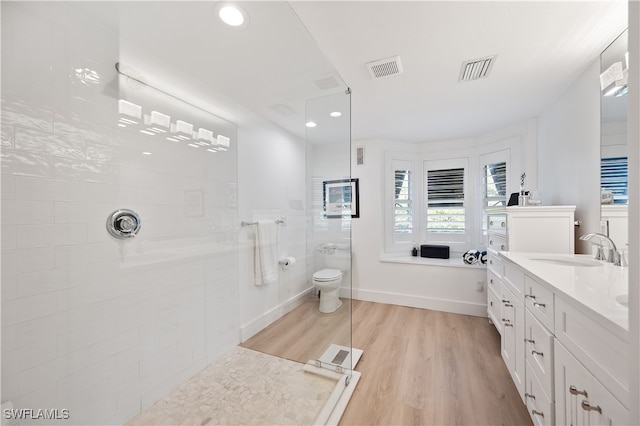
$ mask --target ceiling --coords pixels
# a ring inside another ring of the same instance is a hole
[[[243,122],[243,111],[255,112],[295,134],[320,142],[331,141],[331,132],[317,138],[322,126],[309,130],[303,127],[315,98],[343,94],[348,85],[351,89],[351,128],[353,140],[371,138],[418,142],[469,137],[534,116],[560,96],[600,53],[627,25],[627,1],[526,2],[522,1],[440,1],[305,1],[297,2],[241,2],[251,21],[242,28],[227,28],[212,15],[213,2],[73,2],[73,7],[117,33],[121,44],[120,60],[138,71],[147,80],[232,121]],[[477,81],[458,82],[462,61],[496,54],[497,59],[488,77]],[[400,74],[373,80],[365,63],[399,54],[405,72]],[[317,86],[321,80],[336,83],[328,89]],[[344,115],[341,126],[348,125],[348,115]]]

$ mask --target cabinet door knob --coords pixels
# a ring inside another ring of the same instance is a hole
[[[588,397],[587,391],[585,390],[578,390],[575,386],[571,385],[569,388],[569,392],[573,395],[583,395],[584,397]]]
[[[506,223],[505,222],[501,222],[501,227],[504,227],[502,228],[506,227]]]
[[[491,239],[489,242],[490,245],[493,245],[493,241]]]
[[[586,411],[595,411],[599,413],[600,414],[602,414],[602,410],[600,406],[592,406],[587,400],[583,400],[581,404],[582,409]]]
[[[492,221],[490,221],[489,224],[492,225],[495,223]]]
[[[500,246],[502,251],[503,250],[505,249],[505,245],[503,244]]]

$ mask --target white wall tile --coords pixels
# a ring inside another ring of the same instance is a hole
[[[42,248],[38,248],[19,250],[3,250],[1,255],[2,267],[2,275],[39,271],[51,269],[55,269],[55,249],[52,247],[46,247]]]
[[[26,200],[61,201],[79,201],[84,200],[87,196],[88,191],[86,190],[85,183],[67,180],[60,180],[26,177],[16,176],[16,198]]]
[[[22,225],[16,226],[17,234],[17,248],[23,248],[43,247],[72,244],[81,244],[87,242],[87,226],[84,224],[53,224],[49,225]]]
[[[1,288],[1,295],[2,301],[6,301],[13,300],[18,298],[18,274],[7,274],[5,275],[3,266],[3,274],[1,279],[2,281],[0,288]]]
[[[132,204],[138,202],[138,188],[132,184],[121,183],[115,184],[92,182],[86,182],[87,193],[83,200],[87,202],[112,203]]]
[[[85,159],[85,142],[82,140],[70,140],[59,136],[55,134],[26,129],[16,128],[15,132],[14,143],[16,151],[28,151],[41,154],[45,154],[57,157],[61,157],[77,159]]]
[[[5,200],[2,204],[2,223],[6,225],[19,224],[42,224],[53,223],[54,216],[53,212],[53,202],[43,201],[31,201]]]
[[[19,343],[19,339],[18,324],[13,324],[15,325],[3,326],[0,331],[1,339],[1,344],[0,346],[3,353],[6,351],[12,350],[18,347]],[[2,371],[3,376],[7,372],[5,368]]]
[[[57,311],[57,301],[55,293],[48,293],[35,296],[6,301],[2,300],[2,321],[3,325],[9,325],[31,320],[53,314]]]
[[[49,178],[53,177],[53,166],[51,157],[45,155],[26,152],[5,151],[3,150],[1,154],[2,166],[2,173],[7,174],[42,177]]]
[[[2,102],[2,116],[3,125],[23,127],[47,132],[51,132],[53,128],[52,124],[53,116],[52,112],[45,109],[6,99],[3,95]]]
[[[0,128],[1,139],[1,147],[3,150],[8,149],[13,149],[14,145],[13,143],[14,139],[14,127],[2,125]]]
[[[16,177],[9,175],[0,175],[1,186],[0,193],[2,200],[16,199],[16,184],[15,186]]]

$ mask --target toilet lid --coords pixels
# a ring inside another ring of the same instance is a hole
[[[313,279],[317,280],[318,281],[328,281],[336,279],[341,277],[342,273],[340,270],[330,269],[325,269],[318,271],[313,274]]]

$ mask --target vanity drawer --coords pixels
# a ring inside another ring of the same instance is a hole
[[[525,309],[525,353],[526,359],[531,369],[536,375],[547,398],[552,401],[554,400],[553,373],[553,346],[554,337],[533,315],[528,309]]]
[[[502,283],[500,278],[496,274],[489,270],[487,273],[488,277],[488,287],[489,289],[495,291],[493,292],[500,295]]]
[[[506,236],[500,235],[493,233],[489,233],[487,239],[487,244],[488,250],[492,250],[495,252],[504,251],[508,250],[507,240]]]
[[[555,332],[554,321],[554,293],[529,276],[525,275],[525,295],[524,295],[526,306],[540,322],[552,332]]]
[[[489,286],[487,293],[488,298],[487,301],[487,311],[489,318],[496,328],[501,335],[502,333],[502,329],[501,304],[500,298],[498,295],[500,294],[499,287],[497,291],[495,291]]]
[[[609,391],[627,407],[629,407],[629,363],[628,332],[612,325],[597,321],[560,297],[556,301],[555,312],[556,336],[560,343],[566,347]]]
[[[490,272],[492,272],[500,279],[502,278],[504,271],[504,263],[502,259],[496,254],[488,250],[487,255],[487,267]]]
[[[546,395],[541,384],[534,373],[532,367],[527,360],[526,365],[525,396],[525,402],[530,416],[534,425],[555,425],[555,404]]]
[[[507,227],[507,218],[506,214],[502,214],[494,215],[492,214],[487,216],[487,227],[488,231],[490,231],[506,233]]]
[[[519,300],[523,300],[525,284],[525,275],[523,270],[514,264],[510,262],[504,262],[504,272],[502,281],[504,286],[510,289]]]

